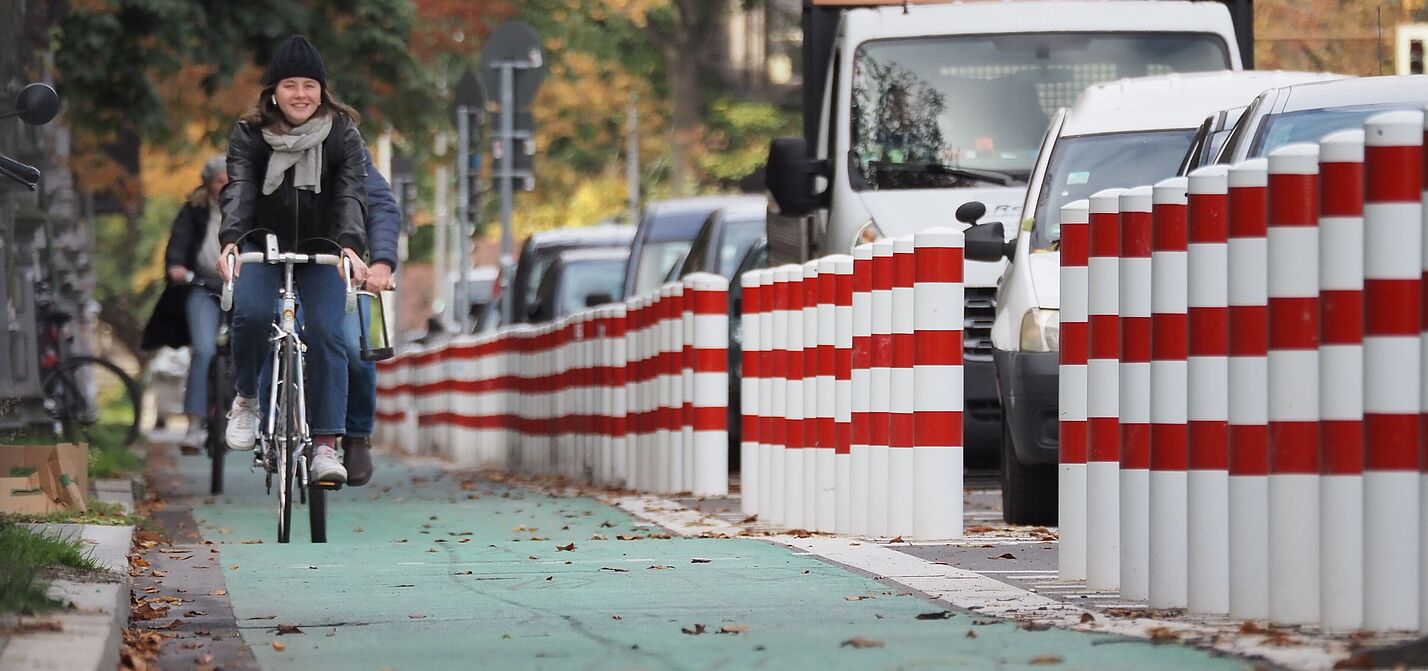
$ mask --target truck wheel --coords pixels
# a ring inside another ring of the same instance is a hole
[[[1017,459],[1009,429],[1003,421],[1001,472],[1003,516],[1005,521],[1011,524],[1038,525],[1055,525],[1057,521],[1057,467],[1053,465],[1026,466]]]

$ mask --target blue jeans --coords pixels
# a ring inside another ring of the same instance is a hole
[[[209,368],[216,351],[216,343],[221,313],[218,299],[202,287],[191,287],[186,300],[186,320],[191,342],[191,359],[185,388],[184,410],[187,415],[202,417],[207,416],[207,377]]]
[[[342,435],[344,431],[348,391],[347,350],[345,339],[345,285],[338,269],[327,266],[303,265],[294,269],[295,284],[306,320],[302,332],[306,347],[304,379],[306,391],[308,421],[312,435]],[[272,324],[278,308],[277,295],[283,279],[283,267],[257,263],[245,263],[235,285],[232,330],[236,392],[245,397],[258,397],[260,389],[267,390],[259,384],[260,370],[269,367],[272,354]]]
[[[348,362],[348,389],[346,427],[346,436],[369,437],[372,433],[375,420],[376,371],[375,362],[361,360],[360,332],[366,326],[358,316],[370,312],[370,297],[359,295],[360,308],[347,316],[345,332]]]

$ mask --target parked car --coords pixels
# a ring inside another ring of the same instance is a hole
[[[467,310],[471,318],[471,323],[479,326],[485,319],[488,311],[494,311],[495,287],[499,272],[497,266],[480,266],[466,270],[468,296],[466,296]],[[448,275],[452,297],[459,297],[461,289],[460,273],[452,271]],[[459,303],[461,299],[457,298],[454,303]]]
[[[526,321],[537,324],[553,321],[591,307],[623,299],[622,283],[629,250],[623,248],[607,247],[603,248],[569,249],[559,252],[550,263],[527,308]]]
[[[734,195],[730,196],[708,196],[646,203],[632,246],[623,286],[624,296],[638,296],[658,287],[690,248],[692,242],[711,213],[723,208],[736,207],[767,207],[764,196]]]
[[[728,207],[717,210],[707,217],[693,240],[675,275],[676,279],[695,272],[705,272],[720,275],[732,282],[736,282],[735,270],[755,244],[766,239],[767,206],[760,202]]]
[[[1011,260],[999,283],[991,336],[1000,400],[1004,411],[1002,453],[1003,514],[1012,523],[1052,524],[1056,519],[1059,438],[1058,409],[1059,291],[1059,214],[1061,206],[1106,188],[1145,185],[1174,175],[1197,127],[1209,113],[1246,102],[1266,88],[1324,77],[1313,73],[1247,71],[1165,75],[1123,80],[1090,86],[1071,108],[1058,111],[1042,144],[1031,178],[1023,207],[1024,219],[1014,243],[1005,243],[1003,223],[981,223],[967,231],[967,259],[996,262],[1005,256]]]
[[[1322,137],[1338,130],[1360,127],[1369,116],[1385,111],[1404,109],[1421,109],[1428,105],[1428,86],[1421,76],[1378,76],[1286,85],[1267,90],[1254,99],[1239,117],[1214,163],[1233,164],[1250,158],[1261,157],[1284,145],[1301,142],[1316,142]],[[1199,165],[1187,166],[1187,173]]]
[[[628,250],[636,232],[634,226],[603,224],[596,226],[558,229],[534,233],[525,240],[521,247],[513,277],[509,283],[496,289],[502,293],[501,300],[512,302],[511,313],[515,323],[525,322],[529,313],[530,302],[542,280],[546,270],[558,254],[566,250],[584,248],[621,248]],[[478,331],[492,330],[502,323],[502,310],[489,310]]]

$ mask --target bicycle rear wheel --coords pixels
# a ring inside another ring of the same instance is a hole
[[[43,385],[66,440],[77,443],[86,443],[98,449],[127,447],[137,441],[139,433],[141,389],[136,381],[114,363],[97,357],[73,356],[66,359],[46,376]]]

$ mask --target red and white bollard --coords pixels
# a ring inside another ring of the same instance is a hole
[[[773,317],[773,350],[770,354],[770,366],[765,368],[773,378],[770,399],[770,430],[762,433],[769,435],[772,445],[770,467],[766,472],[770,483],[769,510],[769,522],[780,525],[788,525],[788,512],[786,508],[788,481],[787,477],[789,412],[790,338],[792,283],[795,273],[801,278],[801,267],[788,264],[773,269],[775,299]]]
[[[627,351],[627,306],[623,303],[616,303],[609,306],[610,327],[608,331],[610,377],[608,384],[609,405],[610,409],[609,427],[611,450],[611,483],[618,488],[628,488],[628,469],[629,460],[627,436],[627,418],[628,408],[627,379],[629,371],[626,361]]]
[[[860,536],[869,535],[871,425],[872,284],[873,249],[871,244],[861,244],[853,248],[852,343],[850,382],[850,420],[851,424],[849,505],[850,511],[850,533]]]
[[[1329,630],[1348,631],[1362,627],[1363,601],[1363,332],[1363,282],[1364,278],[1363,195],[1364,134],[1360,128],[1331,134],[1320,141],[1320,204],[1319,217],[1320,321],[1319,378],[1321,449],[1321,625]]]
[[[816,462],[814,527],[817,531],[831,533],[835,531],[836,505],[836,460],[837,444],[835,432],[835,336],[834,305],[837,279],[835,273],[837,257],[829,256],[819,259],[817,270],[816,335],[816,425],[818,440],[815,451]]]
[[[894,239],[892,303],[892,360],[890,376],[891,391],[889,409],[889,459],[888,534],[894,536],[909,536],[913,535],[915,466],[913,453],[914,397],[914,287],[915,281],[914,242],[912,234]]]
[[[1151,272],[1151,358],[1149,375],[1150,475],[1148,573],[1149,605],[1153,608],[1186,608],[1188,601],[1188,360],[1188,267],[1187,178],[1177,177],[1158,182],[1153,189]]]
[[[1120,594],[1126,599],[1147,600],[1149,594],[1150,416],[1151,282],[1152,220],[1153,189],[1147,185],[1127,190],[1120,195],[1119,313],[1120,341],[1119,386],[1120,448]]]
[[[680,358],[681,394],[677,400],[679,405],[677,412],[680,430],[680,444],[683,454],[681,461],[683,469],[678,475],[682,484],[678,491],[692,491],[694,479],[695,465],[693,403],[695,370],[694,366],[695,346],[694,313],[692,309],[689,284],[684,281],[683,294],[680,302],[681,320],[679,327],[681,331],[682,351]],[[727,342],[727,322],[724,340]],[[723,366],[727,370],[727,362]]]
[[[728,494],[728,351],[728,281],[718,275],[707,273],[693,273],[684,278],[684,303],[690,316],[689,340],[691,347],[685,356],[692,380],[692,393],[686,421],[691,427],[691,469],[687,487],[695,497],[720,496]]]
[[[802,495],[804,528],[816,529],[817,463],[819,440],[817,409],[817,392],[818,360],[817,338],[818,334],[817,315],[818,287],[818,260],[811,260],[803,263],[802,298],[802,344],[803,372],[802,376],[803,412],[803,491]]]
[[[872,283],[872,302],[870,383],[869,442],[869,534],[875,536],[889,536],[889,435],[893,325],[893,307],[892,300],[894,253],[894,240],[882,239],[873,242]]]
[[[777,270],[769,268],[757,271],[762,310],[759,315],[758,324],[761,343],[758,354],[760,375],[759,383],[760,413],[758,420],[759,430],[759,469],[758,484],[759,516],[766,521],[772,520],[771,515],[775,505],[781,506],[782,489],[774,490],[775,449],[782,441],[781,427],[776,433],[774,407],[781,407],[782,387],[775,384],[782,374],[782,358],[777,349],[774,327],[778,288],[776,284]],[[773,495],[774,491],[778,492],[777,504]],[[781,452],[777,458],[780,464],[782,457]]]
[[[1227,166],[1219,165],[1197,169],[1188,176],[1187,211],[1188,228],[1187,235],[1187,438],[1188,442],[1187,583],[1187,607],[1194,613],[1221,614],[1229,611],[1229,548],[1228,363],[1229,347],[1227,242],[1229,212]]]
[[[1232,512],[1230,519],[1230,616],[1239,619],[1262,619],[1268,617],[1268,441],[1267,366],[1268,326],[1266,253],[1268,162],[1261,157],[1232,166],[1228,174],[1230,216],[1228,245],[1230,340],[1228,411],[1230,443],[1229,508]]]
[[[834,371],[835,493],[835,508],[834,531],[841,534],[851,534],[852,505],[851,422],[853,323],[852,313],[854,258],[848,255],[834,255],[834,294],[833,299],[834,341],[833,363]]]
[[[915,233],[913,296],[913,379],[910,388],[915,391],[913,412],[913,505],[912,536],[923,541],[959,538],[963,536],[963,380],[962,335],[964,311],[963,234],[955,229],[934,227]]]
[[[1059,577],[1065,581],[1086,580],[1087,430],[1086,412],[1088,339],[1087,309],[1088,291],[1087,265],[1089,250],[1089,201],[1079,200],[1063,206],[1060,211],[1060,362],[1058,374],[1059,427],[1058,514],[1059,529],[1058,558]]]
[[[1091,195],[1089,207],[1088,306],[1089,344],[1086,399],[1088,420],[1087,501],[1087,586],[1094,590],[1117,590],[1120,583],[1120,471],[1119,382],[1120,332],[1118,323],[1119,305],[1120,196],[1126,189],[1107,189]]]
[[[1421,112],[1394,112],[1374,116],[1365,124],[1364,268],[1365,272],[1364,401],[1365,450],[1364,487],[1364,627],[1374,631],[1416,629],[1422,624],[1419,611],[1421,522],[1420,461],[1424,364],[1421,298],[1425,261],[1420,185],[1423,124]]]
[[[1267,230],[1269,321],[1268,382],[1269,430],[1269,503],[1270,621],[1283,624],[1311,624],[1319,622],[1320,573],[1319,568],[1319,421],[1318,194],[1318,145],[1297,143],[1274,151],[1269,157],[1269,225]]]
[[[739,279],[742,297],[740,361],[741,365],[740,394],[741,429],[740,436],[740,465],[741,511],[746,516],[760,513],[759,428],[760,403],[759,388],[761,373],[759,369],[759,350],[761,346],[759,324],[762,297],[759,287],[759,270],[745,272]]]
[[[804,504],[805,493],[804,488],[805,469],[804,450],[806,446],[804,407],[804,370],[805,366],[803,317],[804,289],[804,266],[791,264],[788,268],[788,283],[786,289],[788,294],[787,343],[785,354],[787,362],[786,402],[784,410],[785,454],[784,526],[791,529],[803,529],[807,526]]]

